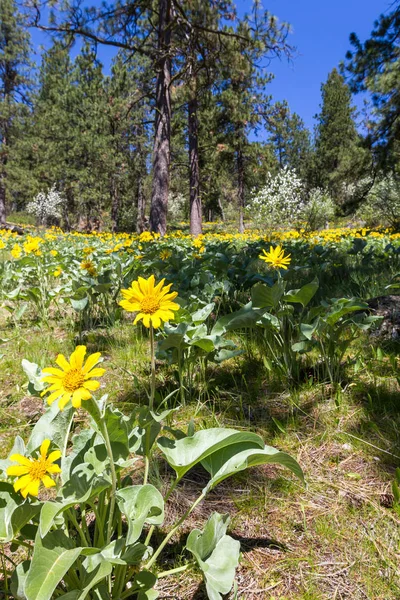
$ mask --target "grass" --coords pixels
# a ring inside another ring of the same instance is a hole
[[[400,510],[392,505],[391,484],[395,468],[400,465],[400,394],[396,376],[397,359],[395,348],[377,360],[370,337],[363,339],[362,365],[340,397],[332,397],[331,388],[325,384],[308,383],[289,392],[279,381],[269,378],[250,343],[250,353],[207,368],[207,382],[193,392],[191,401],[175,415],[175,426],[184,428],[191,418],[197,427],[225,425],[257,431],[267,443],[282,449],[297,457],[306,475],[307,487],[303,487],[285,471],[273,466],[254,468],[223,483],[194,512],[182,533],[169,547],[171,568],[183,563],[185,535],[193,526],[201,526],[212,511],[229,512],[232,517],[230,534],[241,541],[242,559],[237,575],[237,599],[318,600],[344,599],[397,600],[400,596],[399,564],[400,548]],[[74,347],[75,333],[59,322],[46,327],[26,319],[15,331],[4,314],[0,316],[1,359],[0,364],[0,429],[1,457],[6,456],[16,434],[26,437],[42,409],[42,401],[27,395],[25,375],[20,365],[23,357],[42,366],[53,364],[58,351],[68,355]],[[107,369],[100,391],[109,392],[110,400],[126,411],[132,403],[146,403],[145,388],[149,379],[149,351],[147,334],[125,322],[108,329],[86,332],[82,339],[90,351],[102,351]],[[195,570],[159,581],[160,598],[200,600],[207,598],[199,574]],[[196,470],[185,477],[182,486],[171,499],[168,515],[170,521],[183,511],[205,481],[203,473]],[[175,367],[157,364],[157,387],[163,396],[177,387]],[[168,473],[161,461],[151,472],[151,482],[160,487],[165,486]]]

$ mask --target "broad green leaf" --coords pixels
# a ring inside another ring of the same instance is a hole
[[[41,507],[41,503],[32,503],[24,500],[20,493],[15,492],[13,487],[10,483],[4,482],[0,482],[0,543],[9,543],[30,520],[39,513]]]
[[[284,291],[284,283],[282,280],[278,280],[273,286],[268,286],[262,283],[257,283],[251,290],[252,304],[254,308],[275,308],[278,304],[283,295]]]
[[[26,596],[24,590],[26,578],[30,567],[31,562],[27,560],[18,564],[13,573],[11,579],[10,589],[13,596],[16,600],[26,600]]]
[[[288,468],[298,477],[304,482],[304,476],[301,468],[297,461],[288,454],[266,445],[263,450],[257,449],[240,449],[238,452],[234,446],[227,448],[208,457],[201,462],[202,466],[210,473],[211,479],[205,489],[210,490],[222,481],[238,472],[254,466],[271,463],[279,464]]]
[[[26,359],[22,359],[21,364],[24,371],[27,376],[33,392],[40,392],[44,389],[46,384],[41,381],[42,373],[41,369],[36,363],[30,362]]]
[[[85,464],[81,464],[74,472],[71,477],[59,490],[57,499],[54,501],[48,501],[43,504],[40,516],[40,524],[39,528],[41,537],[45,536],[51,528],[57,515],[77,504],[82,504],[86,502],[90,499],[98,496],[100,492],[106,489],[111,485],[110,481],[101,476],[97,476],[92,466]]]
[[[300,303],[303,307],[307,306],[317,291],[319,287],[319,283],[318,279],[314,279],[313,281],[305,285],[301,288],[296,290],[292,290],[285,294],[284,299],[286,302],[295,303]]]
[[[250,302],[239,310],[230,314],[224,316],[219,319],[214,326],[211,333],[221,335],[226,331],[255,326],[256,321],[261,317],[260,313],[255,310]]]
[[[51,439],[58,448],[63,449],[69,432],[74,413],[73,407],[66,408],[64,411],[60,411],[56,401],[54,402],[40,418],[32,429],[26,449],[27,453],[30,454],[40,446],[44,439]]]
[[[101,553],[97,553],[86,557],[83,562],[84,576],[82,584],[82,591],[76,600],[84,600],[91,589],[111,574],[113,568],[111,563],[107,561]]]
[[[236,452],[240,449],[246,449],[251,447],[255,449],[264,447],[264,443],[259,435],[249,432],[242,432],[231,429],[219,428],[211,428],[198,431],[191,437],[175,440],[163,437],[158,440],[158,445],[170,465],[175,471],[179,479],[196,464],[202,461],[207,457],[218,451],[226,451],[230,447],[236,447]]]
[[[49,533],[42,539],[39,532],[36,537],[30,570],[26,578],[25,591],[27,600],[51,600],[54,591],[65,574],[81,553],[82,547],[75,547],[72,539],[67,537],[60,529]]]
[[[211,338],[202,338],[200,339],[195,339],[190,342],[190,346],[195,346],[200,348],[206,352],[208,353],[213,351],[214,349],[214,344]]]
[[[79,312],[84,310],[88,304],[89,300],[88,296],[81,299],[76,299],[70,298],[70,300],[71,304],[74,309],[75,310]]]
[[[162,524],[164,519],[164,501],[162,495],[154,486],[148,484],[146,485],[137,485],[121,489],[116,492],[116,497],[119,509],[126,516],[128,524],[127,545],[132,544],[137,541],[140,536],[145,523],[156,525]]]
[[[327,323],[332,326],[336,324],[342,317],[353,312],[368,310],[369,308],[368,304],[354,299],[349,299],[344,298],[340,299],[336,299],[330,309],[325,318]]]
[[[136,575],[132,581],[132,589],[138,590],[138,600],[152,600],[158,597],[158,594],[153,588],[157,582],[157,577],[151,572],[143,570]],[[149,592],[155,592],[157,595],[149,594]]]
[[[213,310],[215,305],[213,302],[212,302],[199,309],[192,314],[192,320],[194,324],[202,323],[206,320]]]
[[[307,340],[311,341],[312,337],[318,326],[318,318],[313,324],[309,324],[303,323],[300,324],[300,329],[302,334]]]
[[[225,534],[229,521],[228,516],[215,513],[208,519],[203,531],[197,530],[192,531],[188,537],[186,547],[195,557],[202,572],[206,585],[207,596],[211,600],[222,600],[222,594],[228,594],[232,587],[239,559],[240,551],[240,543],[229,536]]]

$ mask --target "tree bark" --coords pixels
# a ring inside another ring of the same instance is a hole
[[[2,160],[0,168],[1,169],[0,176],[0,228],[4,228],[6,224],[6,197],[5,174],[5,161]]]
[[[150,220],[150,230],[163,236],[166,232],[169,184],[170,156],[171,114],[171,99],[170,95],[171,67],[170,51],[171,39],[171,0],[159,0],[159,18],[158,41],[159,55],[156,88],[156,108],[155,133],[153,151],[153,175]]]
[[[110,184],[111,206],[111,222],[112,232],[116,232],[117,230],[119,214],[119,197],[118,188],[115,175],[112,175]]]
[[[143,179],[140,175],[138,180],[137,199],[137,233],[142,233],[145,229],[145,207],[146,201],[143,188]]]
[[[237,166],[238,188],[238,202],[239,224],[239,233],[244,233],[244,213],[245,199],[244,176],[244,162],[242,146],[241,141],[239,141],[239,145],[237,151]]]
[[[197,114],[198,104],[195,94],[189,101],[188,106],[188,127],[189,149],[189,172],[190,194],[190,233],[194,236],[199,236],[202,232],[202,207],[200,194],[199,171],[198,131],[198,118]]]

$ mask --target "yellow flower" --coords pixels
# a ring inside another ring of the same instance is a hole
[[[85,260],[81,262],[80,267],[82,269],[87,271],[89,275],[91,275],[93,278],[97,273],[97,272],[93,262],[90,260]]]
[[[100,352],[89,355],[84,365],[83,363],[86,352],[86,346],[82,345],[76,347],[75,351],[71,355],[68,363],[63,354],[58,355],[56,362],[60,369],[49,367],[43,370],[43,376],[41,380],[51,384],[41,395],[51,392],[47,399],[49,406],[57,399],[60,410],[62,411],[72,397],[72,406],[78,409],[81,405],[81,401],[90,399],[92,396],[91,392],[97,390],[101,384],[97,381],[95,381],[91,378],[104,376],[105,368],[100,368],[96,366],[101,356]]]
[[[53,451],[47,456],[50,444],[50,440],[45,438],[40,447],[40,453],[37,459],[28,458],[20,454],[14,454],[10,456],[10,460],[19,463],[18,465],[13,465],[7,468],[7,476],[17,476],[18,478],[14,483],[14,489],[17,493],[19,490],[24,498],[29,494],[37,497],[41,481],[46,488],[55,487],[55,483],[49,474],[61,473],[61,469],[58,465],[53,463],[61,457],[61,452],[58,450]]]
[[[20,258],[22,252],[21,248],[18,244],[14,244],[14,245],[11,251],[11,254],[13,258],[18,259]]]
[[[61,266],[57,266],[56,270],[53,272],[53,276],[55,277],[59,277],[62,273],[62,269]]]
[[[0,239],[0,250],[5,248],[6,246],[6,245],[2,239]]]
[[[144,327],[149,328],[151,324],[154,328],[159,328],[162,321],[166,322],[174,318],[174,311],[179,310],[179,305],[171,301],[177,296],[177,292],[169,292],[172,284],[164,285],[165,279],[162,279],[156,286],[154,275],[151,275],[147,280],[141,277],[132,283],[130,288],[121,290],[124,299],[119,303],[125,310],[138,313],[134,321],[135,325],[139,320],[143,320]]]
[[[57,250],[53,249],[54,250],[50,250],[50,254],[54,257],[56,257],[58,253]]]
[[[263,253],[258,256],[262,260],[263,260],[273,268],[281,268],[286,270],[291,261],[291,255],[289,254],[285,256],[284,251],[280,245],[279,245],[274,249],[271,245],[268,254],[264,248]]]
[[[160,255],[159,255],[161,260],[167,260],[172,254],[171,250],[167,249],[163,249],[165,250],[161,250]]]

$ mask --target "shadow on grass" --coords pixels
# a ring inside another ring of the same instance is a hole
[[[377,385],[365,384],[360,385],[355,393],[355,397],[362,404],[363,412],[358,420],[348,432],[369,444],[371,444],[386,451],[379,454],[381,463],[392,468],[398,467],[400,463],[400,391],[394,382],[390,385],[386,382]],[[376,448],[370,448],[376,454]]]

